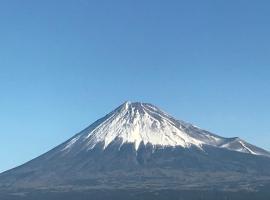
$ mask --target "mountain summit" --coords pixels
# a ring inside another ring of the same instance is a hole
[[[107,115],[93,124],[71,139],[64,145],[63,151],[70,151],[74,149],[88,150],[92,149],[97,145],[102,145],[104,150],[111,144],[117,141],[121,148],[122,144],[132,143],[137,151],[140,145],[152,145],[155,147],[174,147],[178,146],[186,148],[192,147],[196,147],[202,150],[205,145],[210,145],[220,148],[224,148],[235,151],[257,155],[261,155],[270,156],[269,152],[249,144],[239,138],[224,138],[199,128],[183,121],[177,120],[157,107],[151,104],[138,102],[132,103],[128,101],[123,104]]]
[[[0,174],[0,199],[32,200],[41,198],[43,194],[45,199],[72,199],[69,194],[76,194],[73,199],[80,199],[77,197],[90,192],[94,199],[111,199],[105,191],[115,192],[117,200],[120,193],[124,199],[136,199],[135,196],[146,192],[152,195],[165,191],[166,199],[168,195],[167,191],[175,191],[175,193],[169,193],[169,199],[176,199],[183,191],[195,199],[194,194],[199,195],[197,199],[202,199],[202,191],[207,191],[206,199],[211,199],[208,195],[212,190],[226,193],[244,191],[249,199],[250,192],[258,191],[270,184],[270,152],[250,144],[237,137],[227,138],[219,136],[180,120],[178,120],[151,104],[135,102],[136,103],[126,102],[117,108],[68,140],[46,153],[18,167]],[[196,194],[192,191],[201,191]],[[141,199],[146,199],[144,194]]]

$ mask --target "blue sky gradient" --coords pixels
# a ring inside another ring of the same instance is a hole
[[[154,0],[144,1],[118,0],[114,1],[94,0],[49,0],[45,1],[27,0],[2,0],[0,4],[0,146],[0,172],[14,167],[43,153],[62,142],[127,100],[149,102],[158,106],[179,119],[185,120],[222,136],[238,136],[254,144],[270,150],[270,27],[269,1],[230,0],[226,1],[182,1],[176,0],[164,1]]]

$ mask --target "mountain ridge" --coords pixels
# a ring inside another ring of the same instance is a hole
[[[116,139],[122,140],[122,144],[127,143],[134,143],[137,150],[141,142],[145,145],[149,143],[155,146],[180,146],[188,148],[193,145],[201,149],[203,145],[211,145],[222,148],[226,148],[230,150],[259,155],[270,156],[270,153],[265,150],[254,146],[237,137],[229,138],[222,137],[204,130],[181,120],[177,120],[154,105],[148,103],[134,102],[127,101],[104,117],[95,122],[83,131],[71,138],[62,151],[68,150],[78,142],[82,145],[82,140],[87,141],[86,148],[91,149],[98,143],[103,143],[104,148],[105,148]]]
[[[162,191],[173,190],[177,192],[182,191],[209,191],[234,192],[245,191],[245,193],[259,191],[261,187],[266,188],[270,185],[270,161],[269,152],[248,143],[237,137],[231,138],[225,138],[212,133],[180,120],[174,118],[151,104],[126,102],[89,126],[68,140],[42,155],[22,165],[0,174],[0,196],[11,192],[12,196],[23,193],[23,200],[31,199],[31,194],[39,194],[48,193],[53,195],[58,194],[65,195],[73,192],[80,193],[98,191],[101,195],[104,190],[123,191],[127,193],[134,190],[143,191]]]

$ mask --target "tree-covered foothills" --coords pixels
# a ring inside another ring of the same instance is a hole
[[[269,200],[270,196],[270,187],[260,189],[262,190],[255,192],[240,191],[236,192],[220,191],[195,191],[190,190],[186,191],[168,190],[151,191],[135,190],[92,190],[80,192],[76,191],[63,192],[41,191],[18,191],[12,194],[7,194],[7,192],[0,193],[0,199],[3,200],[102,200],[106,199],[115,200],[154,200]]]

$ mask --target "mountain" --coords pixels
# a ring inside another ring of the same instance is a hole
[[[147,103],[137,103],[126,102],[105,116],[62,144],[23,165],[0,174],[0,199],[42,199],[42,195],[46,199],[77,199],[81,195],[80,199],[88,199],[89,194],[94,199],[114,198],[119,199],[165,199],[165,195],[171,199],[216,199],[218,194],[225,194],[226,199],[246,199],[250,198],[265,199],[270,198],[270,194],[267,189],[270,185],[270,156],[269,152],[246,142],[238,137],[230,138],[222,137],[172,117],[155,106]]]
[[[146,145],[149,144],[155,147],[177,147],[177,146],[185,148],[196,147],[202,150],[204,145],[209,145],[220,148],[225,148],[229,150],[258,155],[270,156],[270,153],[264,150],[249,144],[239,138],[224,138],[198,128],[190,124],[175,119],[151,104],[141,103],[134,103],[126,102],[115,110],[80,133],[72,138],[64,145],[63,152],[76,151],[88,151],[100,144],[105,149],[112,143],[116,141],[120,143],[120,148],[125,144],[129,143],[134,145],[135,150],[138,151],[140,144]]]

